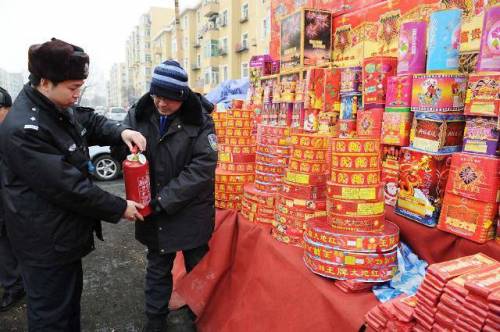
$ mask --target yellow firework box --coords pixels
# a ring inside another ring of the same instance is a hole
[[[332,154],[331,159],[331,167],[335,169],[341,169],[364,170],[380,170],[380,154],[341,154],[343,155],[336,154]]]
[[[356,171],[332,168],[330,175],[330,182],[334,184],[345,185],[376,185],[380,183],[381,179],[381,173],[380,169],[376,170],[368,171]]]
[[[374,201],[379,201],[383,200],[383,185],[379,184],[367,186],[349,186],[336,184],[329,181],[327,184],[327,197],[331,199],[349,200]]]
[[[380,154],[380,139],[364,138],[331,138],[331,153],[334,154]]]

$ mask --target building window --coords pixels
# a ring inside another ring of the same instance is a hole
[[[241,20],[249,19],[248,18],[248,3],[246,3],[242,5],[241,10]]]
[[[204,83],[205,85],[209,85],[210,83],[210,71],[211,70],[207,69],[204,74]]]
[[[228,67],[229,66],[225,65],[223,67],[223,81],[225,81],[229,79],[228,74]]]
[[[263,21],[263,38],[265,38],[269,35],[270,31],[270,23],[269,25],[270,19],[268,15]]]
[[[228,11],[227,9],[223,11],[222,18],[222,26],[227,26],[228,22]]]
[[[248,68],[248,63],[242,63],[241,66],[241,78],[247,78],[249,73]]]
[[[241,44],[242,48],[248,48],[248,33],[243,33],[242,35]]]
[[[219,73],[218,68],[214,67],[212,67],[211,71],[212,77],[212,81],[211,83],[215,85],[215,84],[219,84]]]
[[[227,37],[224,37],[221,41],[220,48],[221,46],[221,51],[224,51],[226,54],[228,50],[228,41]]]
[[[213,57],[218,56],[219,53],[218,46],[219,43],[218,40],[208,40],[205,46],[205,57]]]

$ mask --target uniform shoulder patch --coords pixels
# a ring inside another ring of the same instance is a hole
[[[218,149],[217,136],[214,134],[209,134],[208,136],[208,140],[211,147],[213,151],[218,151]]]
[[[32,125],[26,124],[25,126],[24,124],[24,129],[27,130],[33,130],[38,131],[39,129],[40,128],[36,125]]]

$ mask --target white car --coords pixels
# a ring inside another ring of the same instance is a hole
[[[111,157],[110,146],[92,146],[88,148],[91,160],[95,168],[94,176],[97,180],[102,181],[107,181],[116,179],[120,175],[121,171],[121,167],[120,163]]]
[[[110,107],[110,108],[106,115],[107,118],[112,120],[119,121],[121,121],[120,122],[124,120],[127,114],[127,112],[124,108],[120,107]]]

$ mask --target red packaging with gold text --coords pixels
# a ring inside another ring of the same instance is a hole
[[[217,166],[220,170],[225,171],[235,172],[242,173],[251,173],[255,171],[256,165],[255,163],[234,163],[218,162]]]
[[[334,214],[329,209],[328,214],[328,220],[332,227],[336,230],[340,230],[356,232],[379,232],[383,230],[384,222],[384,214],[373,216],[349,216],[342,214]]]
[[[325,161],[321,162],[322,161],[306,161],[302,159],[297,159],[293,158],[289,160],[288,170],[295,172],[301,172],[311,174],[326,174],[329,168]]]
[[[257,181],[255,181],[255,188],[261,191],[272,193],[277,193],[280,191],[281,187],[281,183],[269,183]]]
[[[409,108],[386,108],[383,114],[382,132],[381,136],[382,144],[401,146],[408,146],[410,143],[410,134],[412,123],[413,114]]]
[[[354,186],[340,185],[333,183],[329,181],[327,184],[327,197],[334,199],[349,200],[357,200],[382,201],[383,199],[383,185],[381,184],[361,186]]]
[[[255,175],[252,173],[240,173],[224,171],[217,169],[216,172],[216,180],[215,178],[216,183],[225,183],[223,184],[232,183],[250,183],[255,181]]]
[[[326,200],[311,200],[299,199],[291,197],[282,193],[280,193],[276,198],[277,204],[281,204],[289,208],[297,209],[301,209],[304,211],[308,211],[321,210],[326,211]]]
[[[336,68],[330,68],[325,70],[324,98],[323,111],[326,112],[340,112],[340,69]]]
[[[393,223],[386,221],[382,233],[371,233],[361,232],[355,233],[338,230],[334,231],[326,221],[321,219],[313,219],[305,222],[305,228],[304,237],[310,240],[327,245],[332,248],[341,250],[361,252],[384,252],[392,250],[397,247],[399,240],[399,228]]]
[[[449,176],[446,188],[447,192],[474,200],[493,203],[499,201],[500,195],[500,160],[498,157],[486,156],[464,153],[455,153],[452,157]]]
[[[499,87],[500,83],[500,74],[496,73],[481,73],[479,74],[470,74],[468,84],[468,88],[466,97],[464,115],[470,115],[498,116],[500,111]]]
[[[384,213],[385,206],[383,201],[355,201],[335,199],[329,199],[327,202],[327,208],[331,213],[339,215],[352,216],[358,217],[367,216],[376,216],[380,215]]]
[[[257,143],[256,151],[259,152],[266,154],[288,156],[290,152],[290,147],[286,145],[287,146],[271,145],[266,145],[259,143],[258,145]]]
[[[380,138],[382,129],[382,121],[384,112],[384,108],[369,108],[371,109],[366,109],[357,113],[357,119],[356,127],[358,136],[361,137]]]
[[[290,136],[290,144],[296,147],[303,147],[315,149],[328,149],[328,135],[323,135],[307,133],[303,134],[297,133],[292,133]]]
[[[299,160],[312,161],[322,162],[326,162],[327,158],[327,150],[325,149],[316,149],[304,147],[294,146],[292,150],[291,157],[291,158]]]
[[[306,93],[304,107],[307,109],[317,109],[322,110],[323,108],[324,93],[325,73],[325,68],[312,68],[308,69],[306,73],[305,88]]]
[[[261,163],[275,165],[279,165],[284,166],[288,165],[288,160],[289,160],[288,156],[280,155],[265,154],[265,153],[258,152],[257,151],[255,160],[257,163]]]
[[[455,195],[450,193],[446,193],[444,199],[438,226],[439,229],[468,239],[478,243],[483,243],[494,238],[494,231],[495,217],[497,214],[498,203],[487,203],[473,200]]]
[[[373,107],[377,108],[384,107],[386,101],[387,81],[388,77],[396,74],[397,62],[397,57],[376,56],[376,57],[365,58],[363,64],[363,103],[366,109]]]
[[[398,107],[409,108],[411,107],[412,87],[412,82],[413,78],[412,75],[396,75],[388,78],[387,84],[386,107]]]
[[[331,150],[332,154],[361,154],[380,153],[380,138],[331,138]]]
[[[379,154],[358,154],[342,155],[332,154],[331,161],[331,167],[336,169],[340,168],[344,169],[363,170],[376,170],[380,169],[380,158]]]
[[[396,146],[392,146],[384,145],[382,155],[382,182],[384,185],[384,192],[385,202],[387,205],[394,206],[396,205],[398,189],[399,177],[399,161],[401,153],[401,148]]]
[[[347,169],[338,169],[332,168],[331,171],[330,182],[335,184],[346,185],[378,185],[381,181],[381,174],[380,170],[366,171],[359,171]]]
[[[282,186],[282,190],[283,194],[292,198],[302,199],[307,200],[326,200],[326,185],[306,186],[302,185],[298,185],[291,182],[283,181]]]

